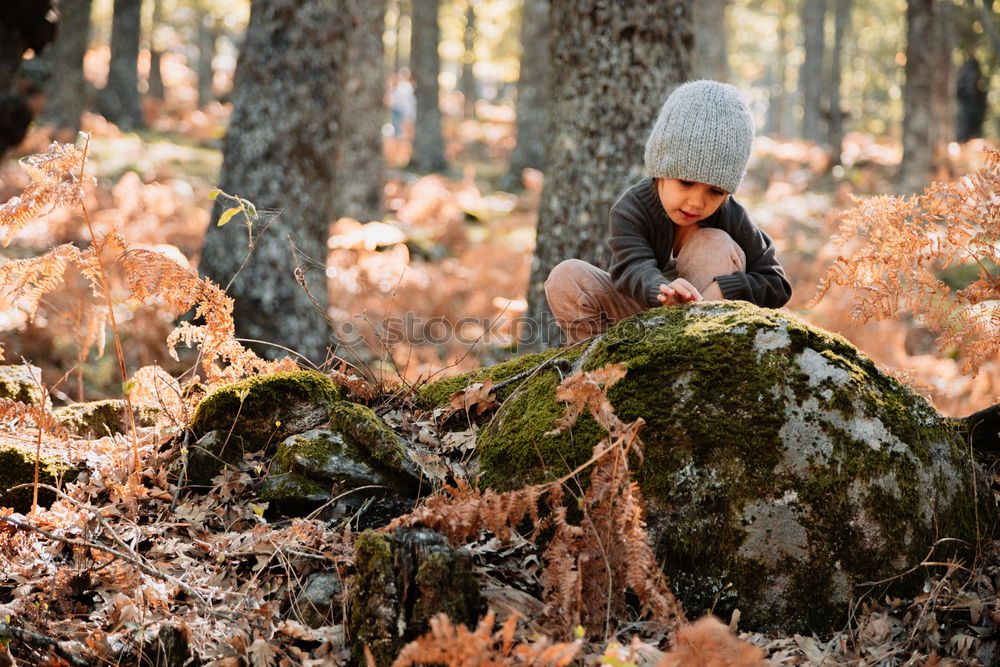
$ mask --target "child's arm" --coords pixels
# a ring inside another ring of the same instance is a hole
[[[609,244],[612,251],[612,259],[609,272],[616,287],[639,303],[651,308],[659,305],[660,287],[669,284],[660,269],[660,264],[654,245],[655,231],[635,202],[626,195],[611,209]]]
[[[785,276],[783,268],[775,255],[774,242],[744,214],[744,218],[734,231],[730,233],[746,254],[746,270],[723,276],[717,276],[716,280],[725,298],[749,301],[759,306],[773,308],[778,308],[786,304],[791,296],[791,286]]]

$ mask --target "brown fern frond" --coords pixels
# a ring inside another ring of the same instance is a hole
[[[0,424],[9,430],[16,431],[18,426],[24,426],[36,428],[64,440],[69,438],[69,434],[61,424],[46,407],[37,405],[27,404],[7,398],[0,398]]]
[[[0,266],[0,305],[6,307],[16,304],[24,310],[29,317],[33,317],[38,307],[39,301],[48,293],[54,290],[62,284],[68,263],[80,260],[80,250],[71,244],[63,244],[38,257],[11,260]]]
[[[83,155],[80,150],[69,144],[53,143],[46,154],[33,155],[22,159],[19,164],[32,180],[21,194],[0,205],[0,227],[6,227],[2,242],[3,246],[8,246],[16,234],[46,207],[53,209],[61,206],[78,204],[84,199],[83,183],[74,172],[82,167]]]
[[[975,373],[980,364],[994,356],[1000,332],[992,313],[1000,299],[1000,278],[987,267],[1000,261],[1000,152],[987,148],[984,167],[953,184],[934,183],[921,195],[905,197],[882,196],[855,202],[854,208],[845,213],[837,241],[849,251],[838,257],[821,280],[817,293],[806,307],[814,307],[834,285],[855,287],[852,315],[861,322],[871,318],[886,319],[909,311],[938,336],[939,347],[957,347],[962,355],[965,370]],[[976,281],[955,292],[936,275],[950,265],[977,263],[980,270]]]

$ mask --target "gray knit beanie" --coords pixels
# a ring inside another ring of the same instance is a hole
[[[714,185],[730,193],[735,192],[743,178],[750,155],[754,136],[753,119],[741,93],[733,86],[709,80],[700,80],[686,83],[676,88],[663,105],[645,147],[645,165],[647,175],[662,178],[675,178]]]

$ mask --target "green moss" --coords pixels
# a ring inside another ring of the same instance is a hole
[[[290,500],[299,500],[304,498],[329,496],[330,489],[316,481],[305,476],[293,473],[274,475],[268,477],[258,496],[261,500],[271,502],[278,502]]]
[[[45,401],[42,389],[38,383],[41,377],[41,370],[35,366],[17,365],[0,366],[0,398],[5,398],[30,405],[42,406]]]
[[[220,430],[241,437],[252,449],[259,449],[273,442],[278,442],[294,432],[309,428],[317,423],[313,408],[320,408],[322,413],[321,422],[330,405],[344,397],[344,389],[332,382],[329,377],[315,371],[293,371],[255,377],[223,387],[209,394],[199,404],[189,427],[199,436],[213,430]]]
[[[489,379],[496,384],[502,382],[534,368],[546,361],[557,356],[571,362],[582,352],[578,349],[551,349],[540,353],[529,354],[492,366],[445,378],[418,386],[414,391],[414,398],[418,405],[426,409],[430,409],[448,405],[452,394],[462,390],[472,384]],[[499,398],[504,399],[516,390],[520,383],[513,383],[499,392]]]
[[[331,427],[343,435],[349,444],[357,451],[367,453],[366,457],[391,470],[401,470],[406,459],[405,452],[397,436],[392,430],[371,408],[347,401],[339,401],[331,406],[329,413]]]
[[[365,664],[364,647],[368,647],[378,666],[390,665],[402,646],[402,634],[398,628],[398,616],[401,605],[401,593],[398,579],[393,566],[392,540],[388,535],[365,530],[355,543],[356,574],[352,591],[348,627],[352,642],[351,650],[354,664]]]
[[[481,605],[481,595],[468,558],[461,557],[452,550],[428,553],[419,566],[415,578],[418,589],[417,598],[410,613],[409,626],[415,628],[426,628],[434,614],[445,613],[454,622],[473,627],[478,618]]]
[[[78,436],[100,437],[128,432],[129,426],[124,401],[118,398],[98,401],[72,404],[55,409],[52,413],[66,430]],[[152,406],[134,406],[135,423],[137,427],[153,426],[159,416],[159,410]]]
[[[7,491],[13,487],[24,484],[32,484],[34,479],[35,456],[33,451],[24,450],[14,445],[0,446],[0,507],[12,507],[16,512],[26,513],[31,510],[32,488],[23,488]],[[74,480],[80,472],[76,469],[68,467],[64,462],[52,456],[42,456],[39,468],[39,479],[41,483],[55,486],[62,482],[68,482]],[[52,492],[40,488],[39,493],[39,504],[48,506],[56,499]]]

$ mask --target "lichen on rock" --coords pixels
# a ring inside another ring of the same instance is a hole
[[[746,628],[826,631],[845,618],[849,598],[867,592],[857,584],[893,576],[920,562],[938,538],[955,537],[969,544],[992,532],[996,514],[990,493],[976,474],[961,445],[960,433],[923,399],[880,370],[845,339],[812,326],[787,313],[734,301],[647,310],[583,345],[575,364],[584,371],[623,361],[629,373],[607,393],[619,417],[626,421],[643,418],[644,463],[634,473],[647,500],[649,533],[657,555],[692,617],[713,608],[722,617],[739,607]],[[549,434],[564,408],[553,397],[560,378],[555,369],[546,369],[520,385],[479,438],[481,485],[506,490],[557,477],[587,460],[602,433],[588,415],[566,434]],[[958,543],[949,543],[936,557],[948,557]],[[915,582],[902,578],[895,583],[902,588]]]
[[[43,391],[39,383],[41,379],[41,368],[29,365],[22,364],[18,365],[0,365],[0,398],[5,398],[31,405],[52,409],[51,401]]]

